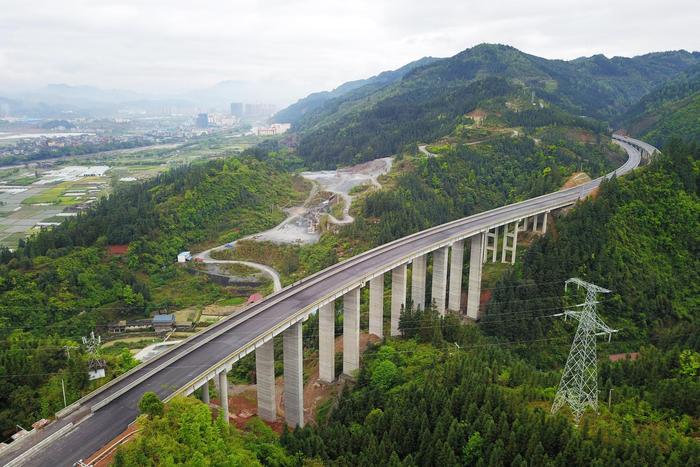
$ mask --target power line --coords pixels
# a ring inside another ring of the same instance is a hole
[[[564,307],[549,307],[505,313],[500,313],[493,315],[487,315],[478,322],[479,325],[489,324],[488,325],[539,319],[562,316],[562,313],[533,316],[512,317],[505,319],[496,319],[502,316],[525,315],[535,311],[553,311],[566,309]],[[152,335],[157,336],[156,331],[137,332],[132,337],[137,338],[141,337],[145,340],[153,339]],[[9,351],[20,350],[31,350],[36,348],[3,348],[0,344],[0,352],[5,350]],[[457,323],[452,325],[448,324],[442,324],[443,328],[456,327],[462,326],[464,323]],[[65,339],[80,338],[83,336],[62,336],[56,339]],[[310,337],[319,337],[316,332],[311,334],[305,334],[305,338]],[[405,327],[402,329],[422,329],[426,327]],[[43,348],[64,348],[57,346],[39,346]],[[119,334],[117,335],[130,337],[130,333]],[[278,318],[270,318],[271,322]],[[1,343],[7,340],[0,339]],[[697,310],[694,308],[688,311]],[[115,339],[116,343],[120,339]],[[203,331],[209,328],[205,327]],[[342,330],[341,333],[336,335],[342,335]]]
[[[461,345],[459,350],[467,350],[494,347],[507,347],[524,344],[552,342],[568,340],[569,336],[557,336],[555,337],[511,341],[489,342],[467,345]],[[8,374],[0,374],[0,378],[13,377],[42,376],[50,376],[62,374],[83,374],[82,372],[56,371],[58,372],[36,373]],[[205,365],[171,365],[167,367],[170,369],[206,369],[212,366],[207,364]],[[627,339],[616,339],[616,343],[629,342],[640,342],[639,338],[631,338]],[[407,353],[416,353],[419,349],[411,350],[394,350],[394,353],[402,354]],[[374,352],[366,351],[362,353],[362,357],[371,356],[379,353],[378,350]],[[317,360],[317,357],[307,357],[302,360],[308,362]],[[689,333],[680,334],[677,336],[694,335],[696,332],[687,332]],[[422,327],[422,329],[427,329],[430,327]]]

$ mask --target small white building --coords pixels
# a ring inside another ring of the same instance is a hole
[[[192,258],[190,251],[183,251],[177,255],[177,259],[178,263],[185,263],[186,261],[190,261]]]

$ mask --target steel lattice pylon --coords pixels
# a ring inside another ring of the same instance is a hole
[[[573,342],[552,407],[551,412],[555,413],[566,403],[570,406],[577,425],[587,406],[597,411],[598,407],[596,336],[607,334],[608,336],[617,331],[607,326],[596,314],[596,297],[598,293],[609,293],[610,291],[577,278],[572,278],[565,282],[566,288],[571,283],[575,284],[586,289],[586,301],[578,306],[581,310],[574,311],[568,310],[559,315],[575,317],[579,322]]]
[[[100,346],[101,348],[101,336],[95,336],[93,331],[91,332],[89,337],[82,337],[83,343],[89,356],[89,361],[88,366],[90,371],[97,371],[106,367],[106,362],[101,358]]]

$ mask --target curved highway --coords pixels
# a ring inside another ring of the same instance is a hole
[[[61,429],[55,440],[45,443],[29,457],[25,455],[21,462],[35,466],[67,466],[89,456],[121,433],[138,416],[137,403],[144,391],[154,391],[165,399],[192,389],[201,378],[211,374],[224,362],[231,363],[254,349],[256,343],[273,334],[277,334],[329,301],[372,278],[425,253],[495,227],[526,217],[570,205],[597,188],[604,179],[629,172],[640,164],[642,142],[614,135],[615,142],[625,149],[628,155],[627,162],[611,174],[576,187],[552,193],[464,218],[423,231],[381,246],[330,267],[282,290],[253,305],[241,313],[223,320],[94,392],[59,414],[60,418],[43,430],[42,438]],[[0,463],[7,463],[29,445],[0,454]]]

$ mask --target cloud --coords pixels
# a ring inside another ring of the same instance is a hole
[[[298,0],[292,1],[166,0],[35,0],[27,2],[0,0],[0,86],[5,89],[37,87],[54,82],[132,89],[157,94],[179,92],[212,85],[223,80],[242,80],[278,86],[283,82],[284,88],[273,93],[276,99],[290,100],[312,91],[331,88],[347,80],[363,78],[425,56],[448,56],[482,42],[506,43],[532,54],[567,59],[598,53],[629,56],[655,50],[700,49],[700,38],[695,30],[700,19],[700,2],[683,0],[673,0],[644,4],[630,0],[550,1],[524,1],[384,0]]]

